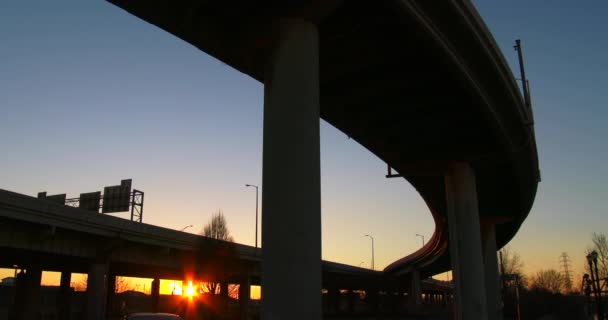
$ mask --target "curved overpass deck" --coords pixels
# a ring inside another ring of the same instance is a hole
[[[416,188],[428,205],[435,221],[436,230],[431,240],[420,250],[388,266],[384,271],[394,274],[407,273],[413,267],[420,268],[426,276],[451,268],[448,249],[446,202],[444,175],[454,162],[468,162],[475,170],[480,220],[496,223],[496,243],[500,248],[513,237],[531,209],[539,179],[538,162],[531,113],[524,104],[515,79],[492,37],[470,1],[338,1],[307,1],[303,0],[254,2],[241,0],[227,1],[141,1],[109,0],[127,11],[179,37],[238,70],[260,81],[264,81],[265,62],[275,33],[273,27],[276,21],[284,17],[296,17],[314,21],[319,29],[321,117],[354,139],[396,170]]]

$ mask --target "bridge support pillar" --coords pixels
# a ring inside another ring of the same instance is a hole
[[[86,315],[86,319],[95,320],[101,320],[105,319],[106,307],[108,272],[108,265],[105,263],[94,263],[89,268],[87,283],[87,296]]]
[[[154,278],[151,284],[151,292],[152,304],[152,308],[154,312],[158,312],[159,310],[159,305],[160,285],[160,279],[158,278]]]
[[[71,293],[70,287],[71,279],[71,271],[62,271],[60,281],[60,288],[57,302],[59,319],[70,319]]]
[[[263,293],[262,308],[262,319],[268,320],[279,319],[322,319],[321,276],[321,221],[319,107],[318,48],[318,33],[314,24],[303,20],[291,19],[279,21],[275,40],[268,58],[264,78],[265,90],[264,105],[263,153],[262,234],[263,248],[262,265],[263,269],[262,286]]]
[[[410,289],[408,300],[409,300],[409,304],[414,305],[420,305],[422,302],[422,289],[421,282],[420,273],[418,270],[414,270],[411,274],[411,278]]]
[[[250,289],[250,280],[251,279],[247,278],[242,280],[239,284],[238,294],[240,313],[242,320],[249,320],[249,314],[250,294],[251,296]]]
[[[502,320],[503,316],[502,309],[502,304],[500,292],[500,281],[498,271],[498,266],[497,251],[495,231],[495,224],[487,223],[489,224],[482,224],[481,232],[483,244],[484,266],[485,276],[486,294],[488,315],[488,319],[493,320]]]
[[[467,164],[463,163],[454,164],[445,178],[446,200],[448,215],[450,255],[452,264],[455,294],[455,319],[459,320],[466,319],[487,319],[487,307],[483,260],[475,177],[473,169]]]
[[[369,287],[365,290],[366,300],[370,312],[374,315],[378,313],[379,309],[379,296],[378,292],[379,290],[377,287],[373,286],[374,287]]]
[[[332,315],[340,313],[339,312],[339,305],[340,293],[338,288],[336,284],[332,283],[329,284],[327,290],[327,313]]]
[[[355,307],[356,301],[357,299],[356,294],[353,289],[349,289],[347,293],[347,313],[350,314],[354,314],[355,312]]]
[[[106,309],[105,307],[106,313],[110,312],[110,313],[114,312],[117,308],[115,299],[116,295],[116,277],[118,277],[114,274],[110,273],[107,275],[106,294]]]
[[[35,320],[39,319],[40,304],[41,300],[40,291],[40,287],[42,271],[39,267],[36,266],[32,267],[28,267],[24,273],[20,273],[18,277],[22,278],[15,284],[22,287],[16,293],[21,296],[16,297],[17,303],[17,319],[22,320]]]

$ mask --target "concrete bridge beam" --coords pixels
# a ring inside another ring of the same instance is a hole
[[[269,55],[264,76],[265,93],[264,97],[262,227],[263,254],[262,259],[263,270],[262,283],[263,296],[262,319],[268,320],[279,319],[322,319],[321,281],[321,237],[320,152],[319,121],[320,112],[319,101],[319,68],[318,33],[315,25],[307,21],[292,19],[279,21],[274,43]]]
[[[478,319],[483,320],[488,319],[485,281],[477,197],[475,175],[473,170],[468,164],[459,163],[452,166],[445,178],[448,218],[450,256],[451,256],[455,290],[455,319]]]

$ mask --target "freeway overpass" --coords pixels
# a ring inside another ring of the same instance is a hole
[[[249,285],[260,285],[261,272],[261,249],[204,237],[76,208],[0,189],[0,268],[13,268],[26,269],[25,285],[20,287],[14,310],[19,315],[17,319],[37,319],[40,307],[40,284],[41,270],[62,272],[60,303],[55,306],[60,318],[67,318],[69,302],[70,273],[88,273],[85,313],[85,319],[99,319],[112,304],[116,275],[142,278],[207,281],[225,284],[239,284],[239,296],[242,319],[249,319]],[[368,310],[378,310],[379,296],[388,294],[400,300],[392,301],[391,309],[420,304],[421,294],[428,298],[439,298],[444,305],[451,295],[452,288],[449,284],[431,279],[419,280],[418,288],[410,288],[407,277],[390,276],[380,272],[323,260],[322,266],[325,307],[325,315],[340,313],[340,291],[348,290],[349,309],[352,314],[356,290],[366,291]],[[159,281],[150,292],[158,308]],[[417,296],[406,301],[404,293],[409,297]],[[297,277],[292,277],[291,281],[298,283]]]
[[[486,26],[469,0],[426,1],[422,0],[350,1],[333,0],[232,1],[109,0],[134,15],[167,31],[264,84],[263,247],[264,319],[317,319],[321,317],[321,303],[318,294],[322,287],[320,206],[319,117],[324,119],[374,153],[416,188],[428,205],[436,224],[435,234],[422,249],[389,265],[382,274],[414,279],[453,268],[456,294],[456,318],[461,319],[500,319],[496,251],[514,236],[531,209],[540,177],[530,104],[523,99],[515,79]],[[300,283],[285,281],[295,274],[301,279]],[[284,292],[297,292],[297,299],[286,296]]]
[[[388,266],[384,272],[391,274],[432,274],[453,268],[458,319],[500,319],[496,251],[513,237],[531,209],[540,177],[530,104],[523,99],[515,79],[490,33],[470,1],[466,0],[427,1],[422,0],[350,1],[331,0],[251,1],[174,1],[162,0],[146,1],[108,0],[130,13],[167,31],[264,84],[263,209],[264,269],[269,272],[262,279],[264,290],[264,319],[318,319],[322,314],[318,293],[321,283],[319,144],[318,120],[320,116],[375,154],[414,186],[427,203],[435,221],[436,229],[432,238],[424,248]],[[300,274],[307,285],[296,287],[285,280],[292,274]],[[282,294],[298,289],[299,299],[290,301]],[[298,236],[291,237],[281,231],[285,226]],[[293,249],[285,253],[284,244]]]

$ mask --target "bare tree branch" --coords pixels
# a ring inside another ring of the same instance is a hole
[[[553,269],[549,269],[547,270],[542,270],[538,271],[531,281],[530,288],[531,290],[544,291],[556,294],[561,292],[564,287],[564,277],[557,271]]]

